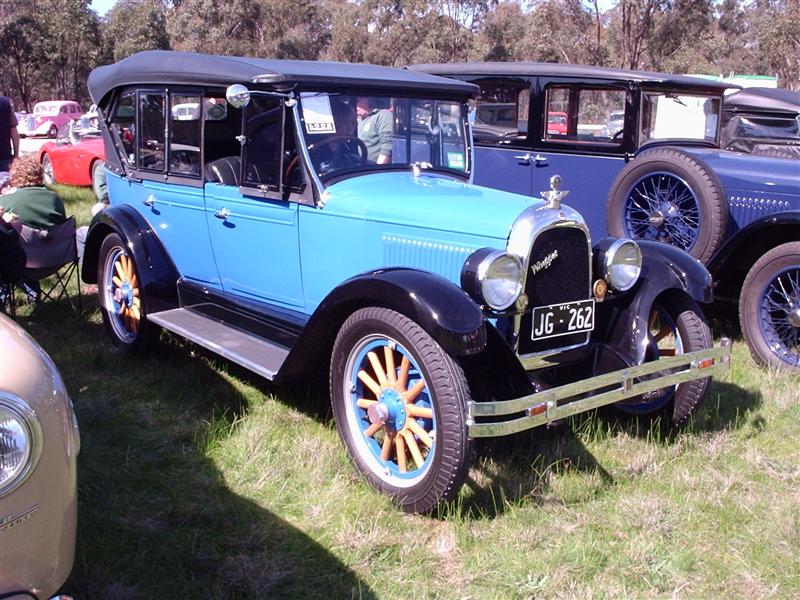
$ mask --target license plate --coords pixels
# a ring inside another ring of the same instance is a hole
[[[583,332],[591,332],[594,327],[594,313],[595,303],[594,299],[568,303],[556,304],[534,308],[533,313],[532,339],[537,340]]]

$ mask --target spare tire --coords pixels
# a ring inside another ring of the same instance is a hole
[[[610,235],[665,242],[686,251],[706,264],[722,242],[728,217],[728,207],[721,185],[713,171],[701,161],[686,152],[673,148],[662,147],[643,152],[624,167],[615,180],[609,193],[607,207],[607,227]]]

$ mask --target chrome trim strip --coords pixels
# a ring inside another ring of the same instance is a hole
[[[5,488],[0,487],[0,499],[16,489],[26,481],[37,465],[41,456],[43,448],[43,433],[39,419],[34,409],[24,400],[18,396],[6,391],[0,391],[0,403],[19,417],[28,429],[31,447],[27,465],[23,469],[11,483],[7,484]]]
[[[484,402],[469,401],[468,406],[468,435],[473,438],[504,436],[535,427],[665,387],[722,373],[730,369],[730,339],[723,338],[719,346],[695,352],[667,358],[624,369],[506,401]],[[490,417],[513,414],[529,411],[535,407],[539,408],[538,413],[500,422],[475,423],[477,417]],[[607,388],[613,388],[588,397],[575,400],[559,406],[559,401],[568,400]],[[712,366],[700,369],[700,363],[710,359],[715,360]],[[658,376],[638,382],[634,380],[649,375]],[[665,370],[682,369],[677,372],[658,375]]]

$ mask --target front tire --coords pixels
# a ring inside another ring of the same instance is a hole
[[[52,162],[48,154],[44,154],[42,160],[43,182],[47,185],[52,185],[56,183],[54,175],[53,167]]]
[[[51,126],[48,131],[47,137],[52,138],[56,138],[58,134],[58,127],[55,125],[51,125]]]
[[[330,368],[330,390],[333,412],[338,430],[356,467],[374,487],[389,495],[406,511],[427,513],[441,503],[455,497],[467,475],[472,455],[472,441],[467,437],[466,408],[469,398],[469,389],[462,369],[417,323],[391,309],[372,307],[357,310],[343,324],[334,343]]]
[[[664,357],[685,354],[710,348],[712,344],[711,334],[701,309],[693,300],[684,297],[678,300],[672,299],[654,304],[651,310],[648,326],[648,347],[646,361],[652,361]],[[637,399],[616,404],[619,411],[638,416],[649,416],[664,413],[673,427],[681,427],[687,422],[689,417],[702,402],[711,377],[684,382],[668,388],[655,391]]]
[[[791,242],[779,246],[764,254],[752,267],[745,278],[739,302],[739,315],[742,332],[754,359],[759,365],[793,369],[800,373],[800,242]]]
[[[125,349],[146,350],[156,341],[159,329],[146,319],[146,300],[138,275],[139,271],[131,255],[119,235],[113,232],[104,239],[100,249],[98,267],[98,286],[99,302],[106,332],[116,346]]]
[[[607,204],[607,227],[610,235],[659,241],[678,247],[706,264],[719,247],[724,236],[728,215],[728,208],[721,186],[713,172],[701,162],[687,153],[671,148],[659,148],[644,152],[623,168],[612,185]]]

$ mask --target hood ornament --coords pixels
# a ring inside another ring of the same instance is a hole
[[[559,175],[555,175],[550,178],[551,191],[547,191],[541,192],[541,196],[548,201],[546,208],[560,210],[562,200],[570,193],[569,190],[561,190],[562,179]]]

